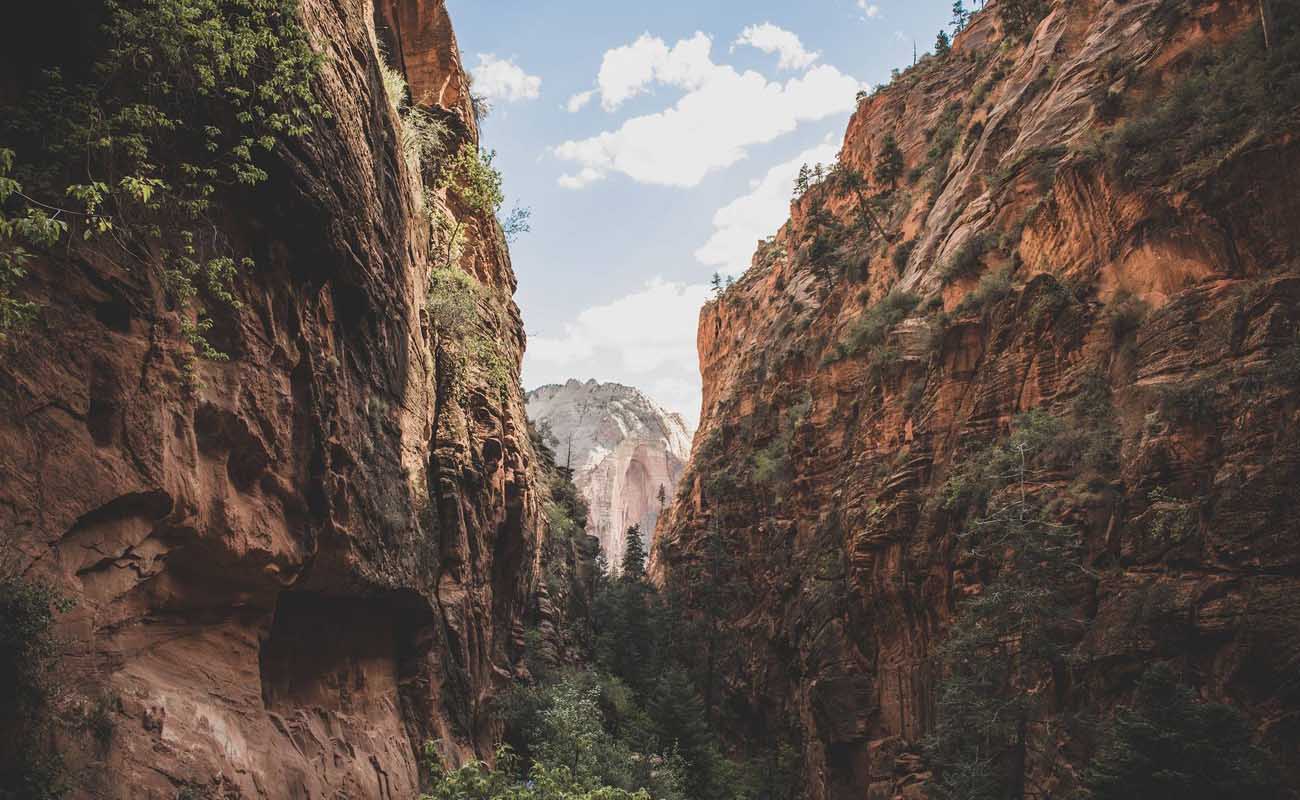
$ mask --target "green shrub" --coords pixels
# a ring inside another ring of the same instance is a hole
[[[883,343],[890,330],[909,315],[919,303],[919,297],[914,293],[892,290],[877,303],[869,308],[850,328],[844,341],[846,354],[856,354],[877,346]]]
[[[481,289],[477,281],[470,275],[462,270],[451,268],[435,268],[430,273],[426,307],[426,312],[438,337],[457,341],[467,339],[474,330],[480,314],[479,304]]]
[[[50,70],[3,122],[4,133],[25,156],[14,169],[31,200],[19,205],[18,216],[28,215],[30,208],[74,204],[73,240],[91,240],[125,265],[143,267],[159,278],[172,298],[199,319],[187,336],[201,355],[220,355],[203,338],[207,302],[238,309],[234,283],[241,269],[251,266],[212,222],[225,216],[218,208],[225,189],[256,186],[268,178],[263,160],[281,141],[306,134],[324,113],[311,88],[323,58],[313,50],[300,18],[298,0],[142,0],[130,3],[108,0],[97,52],[91,53],[93,79],[70,86],[59,70]]]
[[[1213,422],[1217,414],[1217,394],[1213,380],[1199,379],[1189,382],[1185,382],[1162,388],[1159,392],[1159,412],[1163,418],[1175,423],[1190,425]]]
[[[894,250],[892,256],[892,262],[896,272],[901,274],[904,270],[917,244],[916,238],[900,243]]]
[[[18,216],[10,218],[4,210],[15,195],[21,195],[23,185],[9,176],[13,166],[14,152],[0,147],[0,345],[5,342],[10,332],[22,328],[33,320],[37,311],[36,304],[13,296],[14,287],[26,276],[26,264],[32,254],[27,248],[47,249],[57,243],[67,229],[67,223],[50,217],[45,210],[29,206]]]
[[[1009,295],[1012,289],[1009,269],[1001,269],[983,276],[974,290],[965,296],[956,309],[956,313],[974,313],[980,311],[989,306],[995,304]]]
[[[54,634],[56,614],[70,609],[71,603],[48,585],[23,578],[7,563],[0,566],[0,736],[8,742],[0,757],[0,796],[11,797],[5,790],[12,788],[17,792],[12,797],[52,800],[63,796],[69,787],[62,759],[51,747],[56,671],[60,648]]]
[[[962,278],[969,277],[977,274],[981,271],[983,258],[993,241],[988,234],[982,233],[973,235],[962,244],[944,267],[941,277],[945,284],[951,283]]]
[[[1010,36],[1020,38],[1029,36],[1037,24],[1047,13],[1052,5],[1046,0],[1003,0],[997,6],[997,11],[1004,31]]]
[[[1280,799],[1286,795],[1270,755],[1251,744],[1252,726],[1239,710],[1225,704],[1201,702],[1193,691],[1179,684],[1173,669],[1161,663],[1147,670],[1139,683],[1134,706],[1121,710],[1106,731],[1100,749],[1083,777],[1091,800],[1127,800],[1131,798],[1183,798],[1187,800],[1213,800],[1220,798]]]
[[[449,168],[450,187],[469,208],[483,215],[494,215],[504,200],[501,174],[493,165],[496,151],[485,151],[466,142]]]
[[[1258,23],[1231,44],[1205,52],[1173,88],[1154,102],[1146,104],[1146,113],[1121,125],[1106,138],[1104,148],[1114,173],[1128,185],[1174,190],[1195,188],[1237,156],[1285,136],[1300,124],[1300,11],[1294,3],[1275,3],[1274,46],[1266,51]]]
[[[1197,508],[1193,503],[1180,500],[1161,487],[1149,491],[1148,500],[1154,510],[1147,531],[1148,536],[1155,541],[1169,543],[1181,543],[1195,537],[1198,532],[1199,522]]]

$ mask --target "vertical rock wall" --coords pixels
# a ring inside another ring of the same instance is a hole
[[[1153,661],[1169,661],[1204,697],[1238,704],[1297,784],[1300,702],[1293,679],[1300,657],[1300,533],[1293,510],[1300,471],[1300,401],[1292,378],[1267,378],[1296,353],[1300,302],[1299,153],[1292,135],[1254,140],[1212,166],[1205,182],[1182,188],[1126,186],[1089,149],[1097,134],[1147,114],[1201,53],[1239,35],[1257,22],[1257,3],[1226,0],[1196,3],[1058,2],[1023,43],[1004,36],[991,1],[942,60],[930,58],[860,104],[847,130],[840,160],[865,176],[867,197],[888,189],[875,170],[894,135],[905,161],[893,198],[864,223],[856,193],[825,183],[792,205],[790,221],[756,254],[753,268],[700,315],[699,340],[705,411],[679,496],[659,528],[655,575],[719,626],[726,643],[707,665],[722,688],[712,706],[737,743],[779,732],[801,743],[810,798],[923,797],[927,775],[920,742],[933,729],[938,649],[962,600],[980,592],[988,567],[968,558],[938,493],[963,456],[1006,434],[1015,415],[1034,407],[1065,415],[1082,391],[1100,382],[1113,398],[1120,467],[1112,483],[1075,497],[1061,515],[1085,531],[1091,577],[1077,613],[1091,625],[1068,680],[1057,680],[1054,712],[1105,715],[1130,698],[1135,678]],[[1151,538],[1152,520],[1169,510],[1151,499],[1156,489],[1191,505],[1189,533],[1175,544]],[[871,338],[869,313],[891,290],[916,292],[916,305]],[[1062,725],[1053,745],[1077,764],[1090,744]],[[1194,395],[1206,397],[1207,413],[1180,413],[1172,405]],[[962,270],[949,268],[975,240],[984,245]],[[1005,268],[1005,285],[988,279]]]
[[[487,705],[510,678],[542,524],[521,392],[502,388],[487,366],[471,362],[457,381],[450,380],[434,351],[426,299],[431,231],[417,179],[401,156],[399,119],[381,84],[378,40],[406,71],[416,100],[451,122],[451,150],[477,136],[454,36],[441,0],[304,0],[301,10],[314,46],[326,56],[316,91],[327,112],[307,136],[280,145],[265,162],[269,180],[228,203],[227,232],[258,264],[236,280],[242,311],[218,313],[210,339],[231,356],[227,363],[199,361],[191,382],[181,324],[157,280],[79,243],[33,262],[23,292],[43,307],[36,327],[7,344],[0,367],[0,530],[5,552],[26,578],[45,580],[76,602],[60,619],[62,710],[101,704],[111,736],[99,743],[73,726],[62,736],[76,797],[151,798],[186,796],[412,798],[417,792],[417,753],[433,741],[450,761],[491,756],[495,727]],[[432,200],[465,226],[468,241],[459,265],[482,285],[478,333],[495,343],[514,387],[524,344],[509,259],[496,222],[441,194]],[[73,37],[40,55],[56,65],[84,44]]]

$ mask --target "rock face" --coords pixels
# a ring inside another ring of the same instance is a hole
[[[163,798],[179,796],[412,798],[417,794],[417,756],[425,742],[438,742],[448,761],[490,756],[497,731],[487,703],[512,675],[544,523],[521,393],[489,374],[504,369],[515,387],[524,344],[511,267],[496,221],[441,194],[431,199],[468,234],[460,264],[481,286],[479,324],[501,356],[492,370],[471,360],[454,382],[433,340],[426,296],[430,227],[417,180],[400,154],[400,122],[381,85],[377,39],[407,65],[417,100],[452,121],[453,146],[476,136],[455,40],[441,0],[303,1],[302,14],[314,46],[326,56],[315,88],[326,111],[309,134],[276,147],[268,178],[232,216],[231,235],[257,255],[257,267],[236,282],[243,310],[218,317],[210,338],[231,356],[227,363],[200,361],[192,383],[183,375],[189,352],[178,317],[155,278],[122,268],[89,245],[33,261],[24,296],[43,305],[38,326],[7,344],[0,368],[0,537],[22,574],[50,582],[76,605],[59,619],[69,704],[104,698],[110,738],[98,744],[66,734],[76,797]],[[65,37],[59,45],[74,54],[81,43]]]
[[[573,479],[589,506],[588,532],[598,538],[610,564],[622,562],[625,532],[630,525],[639,524],[646,540],[652,536],[661,510],[659,494],[662,487],[665,498],[672,498],[688,457],[692,435],[680,415],[663,410],[638,389],[614,383],[581,382],[572,379],[562,385],[545,385],[527,393],[527,410],[530,420],[549,429],[558,462],[573,469]]]
[[[699,349],[704,385],[703,417],[680,493],[658,530],[653,574],[716,624],[723,645],[699,657],[717,690],[708,702],[736,739],[779,735],[801,744],[809,796],[816,798],[923,797],[928,774],[920,744],[934,726],[937,651],[963,598],[979,594],[989,565],[964,557],[958,528],[938,493],[966,455],[1006,434],[1016,414],[1036,407],[1064,415],[1083,391],[1098,384],[1112,400],[1119,461],[1113,479],[1072,499],[1060,512],[1085,532],[1090,576],[1077,613],[1090,624],[1069,675],[1050,683],[1054,714],[1083,710],[1103,717],[1130,699],[1135,677],[1152,661],[1169,661],[1204,697],[1234,703],[1299,785],[1300,700],[1293,679],[1300,656],[1300,528],[1293,510],[1300,471],[1300,404],[1294,374],[1277,371],[1296,354],[1300,301],[1300,194],[1300,150],[1293,135],[1257,136],[1180,185],[1125,180],[1090,145],[1098,135],[1149,114],[1197,57],[1257,24],[1257,3],[1057,2],[1023,42],[1002,33],[993,1],[955,41],[951,57],[928,59],[861,103],[845,135],[841,161],[866,177],[863,194],[887,196],[864,220],[857,191],[827,180],[793,204],[789,222],[758,251],[750,271],[700,315]],[[1076,766],[1089,754],[1090,739],[1062,725],[1053,747]],[[1172,506],[1185,514],[1186,535],[1164,540],[1150,532]],[[877,313],[890,290],[915,292],[914,307],[890,318]],[[891,196],[883,161],[894,135],[904,160]]]

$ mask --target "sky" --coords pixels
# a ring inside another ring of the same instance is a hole
[[[887,81],[892,68],[910,65],[914,50],[927,51],[952,11],[949,0],[758,0],[629,2],[621,0],[447,0],[465,64],[494,109],[481,126],[484,147],[496,150],[507,196],[503,213],[515,206],[531,208],[531,227],[511,247],[528,342],[522,378],[526,389],[571,378],[613,381],[635,386],[694,425],[701,409],[696,339],[698,315],[713,274],[738,275],[747,267],[758,240],[774,233],[786,219],[795,176],[801,164],[833,161],[859,90]]]

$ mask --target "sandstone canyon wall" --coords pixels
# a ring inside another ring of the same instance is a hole
[[[1300,784],[1300,700],[1294,679],[1300,660],[1300,526],[1294,513],[1300,476],[1300,402],[1294,369],[1300,308],[1300,158],[1293,107],[1236,124],[1223,112],[1214,136],[1198,140],[1199,111],[1155,136],[1142,127],[1193,109],[1230,108],[1248,89],[1224,77],[1188,84],[1207,54],[1259,31],[1257,2],[1084,1],[1050,3],[1022,38],[1007,34],[994,1],[955,39],[951,56],[928,58],[858,104],[839,159],[858,179],[817,181],[792,205],[789,223],[757,250],[751,270],[701,312],[698,342],[704,385],[703,419],[679,493],[656,534],[655,577],[715,624],[721,645],[698,656],[718,688],[709,706],[735,738],[784,735],[801,744],[808,795],[817,798],[926,797],[925,737],[934,732],[940,650],[965,599],[979,596],[999,569],[997,556],[975,555],[945,493],[969,455],[1006,436],[1017,414],[1036,408],[1076,423],[1073,409],[1101,402],[1115,461],[1084,487],[1067,468],[1044,478],[1040,489],[1061,493],[1052,518],[1081,532],[1086,553],[1072,607],[1081,622],[1059,671],[1034,686],[1056,727],[1039,744],[1059,766],[1084,763],[1096,740],[1067,721],[1080,711],[1102,719],[1132,696],[1135,678],[1152,662],[1168,662],[1204,698],[1231,702],[1248,714],[1254,735]],[[1057,775],[1044,788],[1065,797],[1071,778]]]
[[[562,385],[545,385],[527,393],[527,411],[530,419],[549,430],[558,464],[572,470],[573,480],[589,506],[587,531],[599,540],[610,564],[620,564],[625,548],[625,532],[630,525],[639,524],[647,547],[661,511],[659,493],[662,486],[665,498],[672,498],[688,456],[692,434],[679,414],[665,411],[638,389],[614,383],[582,382],[572,379]]]
[[[230,360],[194,360],[185,322],[156,273],[128,267],[106,245],[73,241],[31,261],[21,292],[40,307],[36,324],[5,342],[0,374],[0,532],[9,567],[75,601],[59,619],[60,716],[96,707],[99,737],[66,725],[58,736],[75,797],[267,797],[411,798],[417,794],[417,759],[425,742],[435,742],[448,761],[490,756],[499,732],[487,705],[511,679],[545,522],[518,376],[524,340],[506,245],[494,218],[465,204],[443,184],[426,194],[411,162],[402,156],[402,125],[380,77],[381,50],[408,76],[412,98],[446,126],[449,152],[478,138],[456,42],[442,0],[303,0],[300,11],[312,47],[325,57],[313,86],[320,110],[303,136],[282,141],[261,162],[269,178],[225,206],[224,229],[257,263],[235,280],[238,310],[216,311],[208,337]],[[440,322],[427,297],[437,214],[459,226],[463,239],[455,268],[468,273],[475,289],[474,334],[497,348],[492,363],[456,356],[467,342],[435,341]],[[68,27],[52,13],[21,35],[50,47],[6,49],[43,62],[5,65],[4,101],[14,100],[34,68],[75,61],[94,46],[94,25]]]

